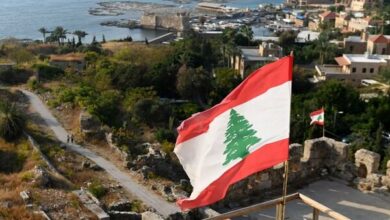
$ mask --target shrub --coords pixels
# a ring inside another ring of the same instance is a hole
[[[29,89],[34,90],[38,90],[40,86],[38,80],[37,81],[36,77],[32,77],[27,81],[27,85]]]
[[[155,136],[158,142],[162,142],[165,141],[174,142],[176,138],[175,132],[173,130],[165,129],[159,129],[155,134]]]
[[[23,69],[11,69],[9,70],[0,70],[0,82],[11,85],[14,84],[26,83],[31,74],[31,73]]]
[[[163,151],[169,155],[169,154],[173,152],[175,145],[172,143],[167,141],[163,141],[161,144],[161,147]]]
[[[0,103],[0,137],[4,138],[7,141],[15,140],[17,138],[22,134],[25,126],[25,122],[24,117],[16,108],[14,104],[9,103],[5,102],[1,102],[3,103]]]
[[[64,74],[64,72],[62,69],[52,66],[44,64],[34,64],[33,67],[38,73],[39,74],[39,78],[43,80],[51,80],[56,78],[59,76]]]
[[[133,202],[132,200],[131,211],[134,212],[140,213],[144,211],[143,205],[141,201],[137,200],[134,200]]]
[[[108,191],[107,190],[102,184],[96,181],[92,182],[88,188],[88,192],[89,190],[95,197],[99,199],[106,195]]]
[[[20,175],[21,179],[21,180],[26,182],[31,181],[34,177],[34,173],[30,171],[25,171],[27,172],[24,172]]]

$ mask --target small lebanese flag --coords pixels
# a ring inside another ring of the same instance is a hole
[[[322,108],[318,110],[311,113],[310,115],[311,121],[310,125],[314,124],[321,125],[323,126],[324,124],[324,109]]]
[[[293,57],[287,56],[273,63],[264,66],[254,72],[236,88],[220,103],[210,109],[194,115],[182,123],[178,129],[179,134],[174,151],[178,157],[192,184],[193,191],[190,197],[177,202],[182,210],[187,210],[208,205],[224,198],[229,186],[252,174],[271,167],[288,159],[290,117],[291,87]]]

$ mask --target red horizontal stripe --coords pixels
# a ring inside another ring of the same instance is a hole
[[[324,122],[316,121],[312,123],[314,124],[322,126],[324,125]]]
[[[310,112],[310,116],[318,115],[322,113],[324,113],[324,109],[322,108],[320,109],[315,111],[311,113]]]
[[[182,123],[178,129],[179,136],[176,142],[177,145],[185,141],[195,137],[207,131],[211,122],[218,116],[228,110],[236,106],[244,103],[266,92],[272,88],[281,85],[286,82],[291,81],[292,77],[292,71],[293,59],[290,55],[277,61],[264,66],[254,72],[248,77],[236,88],[220,103],[209,109],[203,112],[199,113],[184,121]]]
[[[254,152],[250,154],[244,159],[226,172],[219,178],[208,186],[205,190],[202,191],[196,199],[192,200],[181,200],[177,202],[179,206],[183,211],[199,207],[207,206],[224,198],[229,187],[231,185],[252,174],[271,167],[282,162],[288,159],[289,139],[284,139],[279,141],[265,145],[259,149]]]

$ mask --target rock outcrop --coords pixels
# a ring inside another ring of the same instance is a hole
[[[94,137],[98,136],[100,137],[103,135],[100,122],[98,119],[87,112],[85,111],[84,111],[80,113],[79,121],[80,125],[80,131],[87,137]]]

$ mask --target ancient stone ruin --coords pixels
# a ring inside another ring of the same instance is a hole
[[[289,152],[290,157],[289,164],[289,189],[298,188],[326,176],[333,176],[346,181],[355,183],[359,190],[372,190],[384,192],[390,190],[390,162],[387,163],[387,172],[385,176],[378,173],[380,158],[378,154],[364,149],[357,151],[355,155],[356,160],[355,163],[348,160],[348,145],[329,138],[322,138],[314,139],[305,141],[304,146],[297,144],[290,145]],[[220,207],[227,206],[231,208],[251,204],[249,203],[257,202],[257,198],[265,198],[276,194],[280,194],[283,183],[284,165],[280,164],[261,172],[253,175],[237,183],[231,187],[227,197],[215,206]]]

